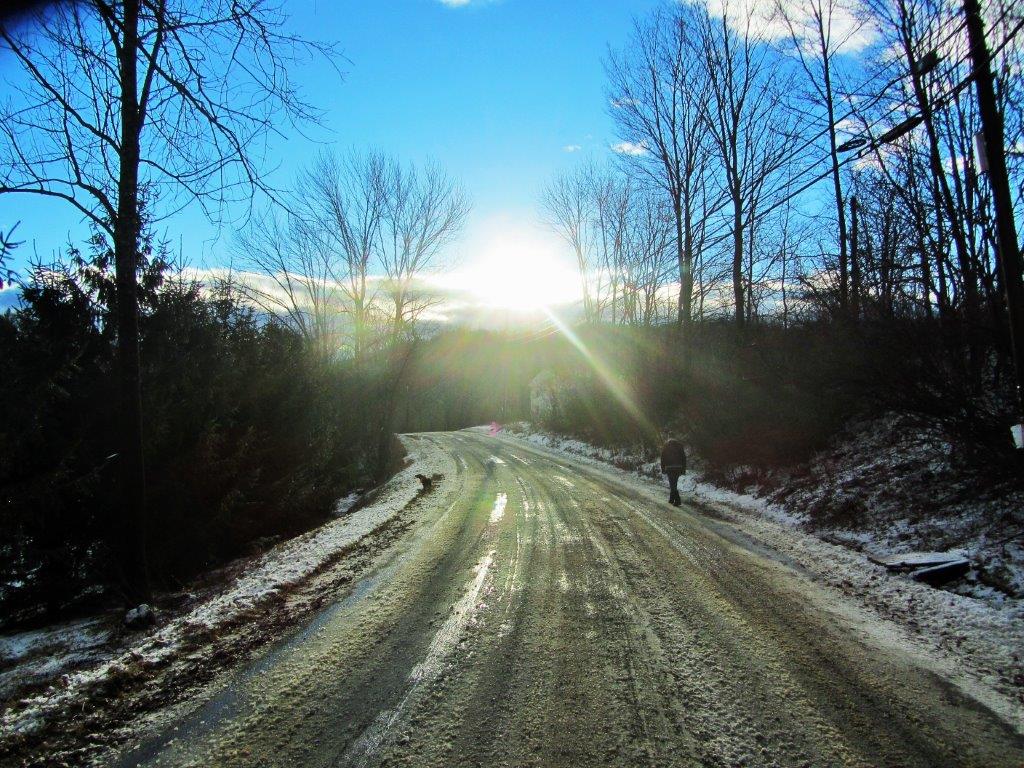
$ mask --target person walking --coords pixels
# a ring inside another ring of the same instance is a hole
[[[670,489],[670,495],[669,502],[676,506],[680,506],[681,500],[678,488],[679,477],[686,472],[686,456],[684,447],[679,441],[670,437],[664,444],[661,454],[661,470],[668,478]]]

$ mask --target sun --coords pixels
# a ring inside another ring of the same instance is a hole
[[[488,308],[527,312],[574,303],[581,297],[579,274],[570,267],[558,243],[530,234],[496,233],[484,242],[455,276],[460,287]]]

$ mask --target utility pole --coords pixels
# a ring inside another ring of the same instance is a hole
[[[993,77],[979,0],[964,0],[964,8],[980,116],[983,130],[985,157],[996,216],[1000,271],[1006,297],[1012,355],[1016,376],[1017,411],[1013,434],[1018,449],[1024,447],[1024,283],[1018,242],[1014,219],[1008,174],[1005,160],[1003,119],[997,105]]]

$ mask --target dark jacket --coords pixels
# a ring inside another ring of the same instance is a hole
[[[684,447],[680,442],[674,439],[669,439],[665,444],[661,453],[661,468],[663,473],[674,472],[685,473],[686,469],[686,456]]]

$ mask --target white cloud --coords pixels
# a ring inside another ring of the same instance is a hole
[[[751,38],[774,42],[788,41],[791,37],[790,29],[782,14],[791,21],[796,34],[803,39],[801,45],[807,53],[815,55],[817,28],[810,11],[811,3],[806,0],[740,0],[699,0],[704,3],[712,15],[726,18],[731,26],[741,34],[749,30]],[[858,53],[877,40],[877,31],[872,24],[862,23],[863,11],[859,0],[838,0],[831,12],[831,31],[832,45],[843,53]]]
[[[18,308],[21,304],[21,290],[19,286],[15,285],[10,285],[5,282],[0,290],[0,314],[10,309]]]
[[[852,166],[856,171],[881,171],[883,168],[883,161],[891,152],[885,147],[880,147],[878,153],[872,152],[858,157],[853,161]],[[878,157],[881,155],[883,160]]]
[[[447,7],[454,8],[463,7],[469,5],[473,0],[438,0]]]
[[[563,147],[563,151],[570,153],[576,152],[582,149],[581,145],[577,144],[568,144]]]
[[[615,153],[633,156],[638,156],[646,154],[648,150],[643,140],[637,143],[628,141],[623,141],[612,145],[611,148]]]
[[[851,118],[847,118],[836,123],[835,128],[837,134],[842,141],[845,138],[862,135],[864,128],[862,123]]]

